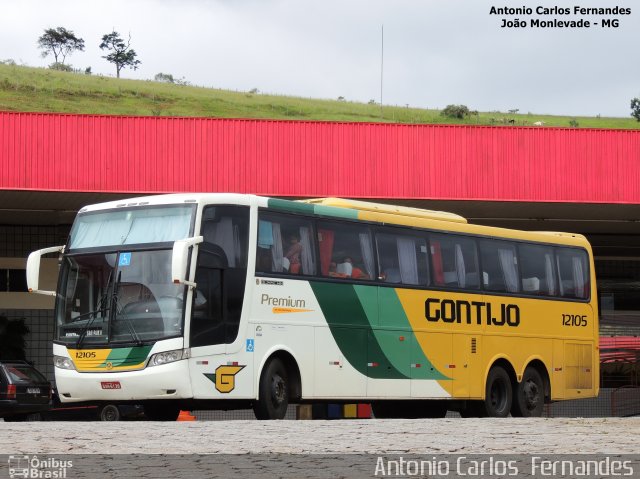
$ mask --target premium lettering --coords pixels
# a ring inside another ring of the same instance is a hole
[[[266,293],[261,295],[261,304],[265,305],[283,307],[305,308],[306,304],[305,300],[291,298],[290,296],[285,298],[283,297],[273,297]]]

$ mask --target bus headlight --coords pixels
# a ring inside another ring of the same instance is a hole
[[[181,350],[176,350],[158,353],[154,354],[149,361],[148,366],[156,366],[165,364],[188,358],[188,350]]]
[[[72,360],[70,358],[66,357],[58,356],[54,355],[53,358],[54,366],[61,369],[74,370],[76,369],[74,364]]]

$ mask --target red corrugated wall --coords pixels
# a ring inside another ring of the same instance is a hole
[[[11,189],[117,192],[167,192],[188,191],[243,192],[283,196],[323,196],[336,195],[352,197],[618,203],[640,203],[640,132],[620,130],[375,124],[186,118],[124,117],[22,113],[0,113],[0,189]]]

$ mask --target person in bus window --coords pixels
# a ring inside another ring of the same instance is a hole
[[[351,265],[351,272],[350,277],[354,279],[370,279],[367,273],[364,272],[364,271],[354,264],[353,259],[350,257],[345,257],[343,261],[343,263],[347,263]]]
[[[302,245],[299,241],[299,238],[295,235],[291,235],[289,238],[289,247],[286,251],[285,256],[289,261],[289,272],[293,274],[300,274],[301,263],[300,258],[302,251]]]

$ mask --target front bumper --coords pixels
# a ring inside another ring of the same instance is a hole
[[[66,403],[90,401],[140,401],[152,399],[189,399],[193,397],[187,360],[181,360],[172,363],[150,367],[141,370],[121,372],[97,373],[79,372],[75,370],[55,368],[56,385],[61,403]],[[120,389],[103,389],[103,383],[120,383]]]

